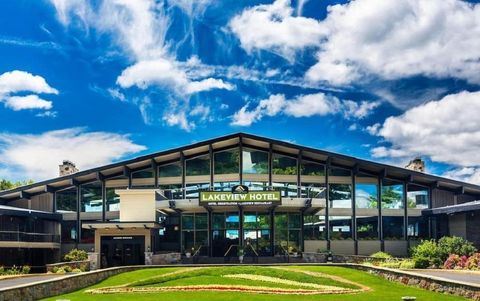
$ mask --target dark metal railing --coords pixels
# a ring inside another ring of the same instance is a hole
[[[51,234],[45,233],[35,233],[16,231],[0,231],[0,241],[4,241],[27,242],[35,242],[56,243],[60,243],[60,235]]]

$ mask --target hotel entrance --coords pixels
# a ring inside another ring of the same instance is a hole
[[[103,236],[101,239],[101,268],[130,265],[140,265],[144,264],[144,254],[145,236]]]

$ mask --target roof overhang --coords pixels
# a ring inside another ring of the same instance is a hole
[[[74,174],[56,178],[0,192],[0,199],[3,203],[22,198],[29,198],[35,195],[47,192],[53,192],[77,185],[100,180],[128,177],[131,172],[173,162],[182,158],[188,158],[198,156],[202,154],[208,154],[210,150],[215,151],[227,149],[241,145],[245,147],[252,147],[268,151],[272,151],[294,157],[301,157],[306,160],[311,160],[340,167],[351,168],[356,172],[362,172],[423,186],[447,190],[459,194],[467,194],[480,197],[480,186],[414,171],[403,168],[365,160],[345,155],[298,145],[283,141],[242,133],[237,133],[173,149],[142,156],[128,160],[78,172]]]
[[[480,201],[471,201],[473,202],[469,202],[461,204],[441,207],[430,209],[426,209],[422,210],[422,215],[427,216],[440,215],[444,214],[447,215],[460,213],[464,213],[474,211],[480,211]]]
[[[128,221],[124,222],[98,222],[82,223],[82,229],[104,229],[106,230],[111,229],[115,230],[132,229],[157,229],[161,227],[159,223],[150,221],[151,222],[133,222]]]

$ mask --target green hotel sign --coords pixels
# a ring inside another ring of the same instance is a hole
[[[232,205],[262,205],[279,204],[281,201],[281,196],[280,191],[246,191],[241,193],[229,192],[202,191],[199,196],[200,205],[215,205],[219,206]]]

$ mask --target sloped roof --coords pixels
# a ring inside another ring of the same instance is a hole
[[[78,172],[74,174],[51,179],[5,191],[0,191],[0,198],[7,201],[12,199],[27,198],[32,195],[48,192],[91,181],[128,175],[132,171],[141,170],[155,165],[159,165],[179,160],[182,156],[187,158],[209,153],[210,149],[214,151],[230,148],[241,144],[245,147],[250,147],[268,150],[292,156],[301,156],[305,159],[321,162],[341,167],[353,168],[355,171],[376,174],[387,178],[396,179],[426,186],[443,189],[459,193],[463,193],[480,196],[480,186],[398,167],[361,159],[346,155],[294,144],[287,142],[244,133],[236,133],[172,149],[154,153]]]

